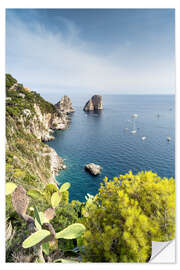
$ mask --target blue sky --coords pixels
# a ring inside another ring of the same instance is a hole
[[[50,95],[90,95],[95,93],[104,94],[172,94],[175,90],[175,74],[174,23],[175,11],[170,9],[62,9],[6,9],[6,72],[10,73],[26,86],[41,93],[45,96]]]

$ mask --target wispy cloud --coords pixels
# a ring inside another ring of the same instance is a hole
[[[39,23],[35,23],[31,25],[24,24],[19,18],[14,16],[7,23],[7,71],[28,86],[35,87],[41,91],[51,91],[56,92],[65,88],[71,91],[88,92],[98,89],[100,93],[158,93],[173,93],[175,88],[174,67],[174,63],[164,62],[149,56],[147,50],[147,60],[129,40],[121,46],[114,46],[114,51],[109,51],[106,55],[97,53],[92,44],[84,41],[79,37],[80,29],[70,21],[60,17],[61,22],[65,27],[67,31],[63,32],[60,27],[55,33],[49,30]],[[132,57],[138,53],[140,57]]]

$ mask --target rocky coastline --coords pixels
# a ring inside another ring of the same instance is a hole
[[[10,158],[7,165],[11,168],[7,177],[12,179],[16,182],[23,181],[25,185],[28,185],[29,177],[37,180],[31,180],[37,182],[39,186],[50,183],[57,184],[55,177],[58,175],[60,170],[66,169],[63,158],[58,155],[55,150],[44,143],[54,139],[53,132],[56,130],[63,130],[68,128],[72,113],[74,112],[70,98],[65,96],[56,104],[54,105],[45,100],[37,93],[19,83],[9,73],[6,77],[6,148],[7,154]],[[14,178],[14,174],[17,170],[22,176],[24,180]],[[14,153],[16,153],[16,157],[14,157]]]

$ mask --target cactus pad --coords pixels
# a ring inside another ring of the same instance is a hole
[[[9,195],[13,193],[17,186],[16,184],[12,182],[8,182],[7,184],[6,182],[6,195]]]
[[[51,197],[51,204],[53,208],[56,208],[59,204],[61,200],[62,196],[59,192],[54,192]]]
[[[69,182],[64,183],[60,188],[59,191],[62,192],[63,192],[69,189],[71,185]]]
[[[82,224],[78,223],[74,223],[63,230],[57,233],[56,234],[56,239],[62,238],[65,239],[74,239],[80,237],[81,235],[85,230],[85,226]]]
[[[19,215],[23,216],[27,213],[26,212],[29,202],[29,198],[26,194],[26,190],[24,189],[22,185],[19,185],[12,194],[12,203],[14,208]]]
[[[48,221],[52,220],[56,215],[55,210],[52,208],[48,208],[44,213],[44,215],[47,220]]]
[[[30,247],[34,246],[39,243],[44,239],[50,235],[50,232],[46,230],[40,230],[32,234],[23,242],[22,247],[26,249],[26,248],[30,248]]]
[[[43,201],[45,199],[43,193],[37,190],[30,190],[27,192],[27,196],[28,194],[32,199],[39,200]]]

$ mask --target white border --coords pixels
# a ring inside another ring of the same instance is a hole
[[[109,1],[105,0],[103,1],[87,0],[83,1],[78,0],[64,1],[53,0],[49,1],[45,0],[33,0],[29,1],[19,0],[7,0],[5,1],[1,1],[0,6],[0,77],[0,124],[1,138],[0,143],[1,147],[0,154],[0,178],[1,182],[0,193],[0,262],[6,268],[12,267],[19,270],[25,267],[30,269],[30,267],[37,268],[43,267],[44,270],[50,267],[59,269],[59,268],[69,269],[67,268],[79,269],[89,268],[108,269],[112,268],[135,269],[147,267],[153,267],[153,269],[161,268],[165,269],[170,267],[177,268],[179,263],[178,255],[176,258],[176,264],[137,264],[85,264],[75,264],[71,265],[67,264],[19,264],[4,264],[5,252],[3,247],[4,239],[4,222],[5,218],[4,211],[5,213],[4,200],[4,173],[5,175],[4,166],[5,165],[4,158],[4,145],[5,141],[4,122],[4,93],[5,85],[4,81],[5,67],[5,8],[176,8],[176,48],[180,46],[177,34],[179,27],[179,10],[178,1],[156,0],[147,1],[142,0],[122,1],[115,1],[113,0]],[[176,256],[178,253],[179,234],[178,230],[179,208],[177,209],[178,202],[179,176],[179,168],[178,164],[179,158],[178,154],[179,147],[180,133],[178,121],[179,122],[178,116],[180,112],[179,105],[179,95],[177,90],[176,92],[176,139],[177,137],[176,144],[176,226],[177,230],[176,235],[178,240],[176,242]],[[178,54],[176,49],[177,68],[178,68]],[[178,87],[178,71],[177,73],[177,89]]]

